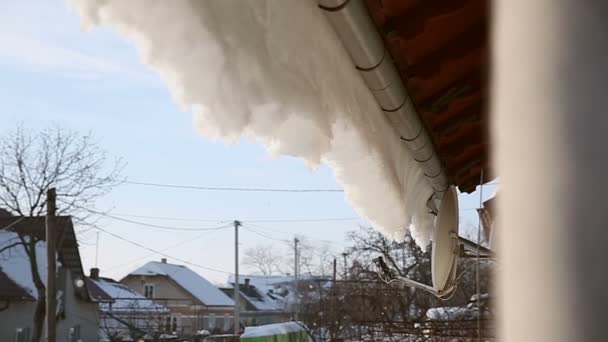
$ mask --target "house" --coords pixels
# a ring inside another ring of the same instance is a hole
[[[278,323],[289,321],[293,315],[289,306],[292,295],[292,288],[293,277],[287,276],[241,276],[239,279],[239,303],[241,311],[240,321],[246,326],[253,326],[265,324]],[[227,295],[232,298],[234,297],[234,276],[231,275],[228,280],[228,285],[220,289]]]
[[[239,295],[241,311],[241,321],[247,326],[252,326],[285,322],[292,320],[298,304],[304,304],[296,302],[295,285],[295,281],[294,277],[289,275],[284,276],[244,275],[239,276]],[[298,297],[303,301],[315,300],[313,297],[318,294],[317,290],[318,286],[326,287],[330,282],[323,277],[309,276],[305,276],[298,279]],[[234,292],[234,276],[230,275],[228,279],[228,285],[220,290],[233,298]]]
[[[29,341],[34,331],[34,316],[38,295],[34,274],[39,275],[42,283],[46,288],[46,266],[45,217],[12,217],[0,217],[0,341]],[[90,297],[84,275],[79,252],[78,245],[70,217],[61,216],[56,218],[57,247],[57,340],[73,342],[80,341],[96,341],[99,322],[97,305]],[[33,273],[30,260],[22,242],[34,245],[29,255],[36,255]]]
[[[172,330],[180,335],[194,335],[197,331],[204,330],[215,332],[230,332],[233,328],[233,322],[234,302],[214,285],[197,273],[184,266],[167,263],[165,258],[161,262],[151,261],[130,273],[119,282],[123,284],[169,309],[171,322]]]
[[[157,338],[163,334],[171,332],[173,327],[170,318],[170,313],[168,309],[121,283],[109,278],[99,277],[99,268],[92,268],[87,283],[92,299],[99,304],[99,315],[100,319],[99,334],[99,341],[130,341],[137,340],[143,337]]]

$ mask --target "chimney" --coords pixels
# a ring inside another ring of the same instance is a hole
[[[100,279],[99,278],[99,268],[91,268],[90,271],[90,278],[96,280]]]
[[[167,259],[166,258],[162,258],[161,260],[161,264],[162,263],[166,264],[167,263]]]
[[[249,289],[250,283],[250,278],[246,278],[244,279],[245,285],[245,289]]]

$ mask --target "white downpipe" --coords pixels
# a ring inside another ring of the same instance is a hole
[[[435,191],[433,202],[437,208],[440,201],[449,185],[446,176],[428,135],[405,89],[393,62],[385,48],[383,42],[374,25],[362,0],[319,0],[319,6],[324,12],[329,21],[341,40],[368,87],[373,94],[381,108],[397,130],[403,140],[413,153],[415,159],[422,169],[427,180]]]

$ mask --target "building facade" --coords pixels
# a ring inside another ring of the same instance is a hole
[[[206,330],[216,333],[225,333],[233,331],[234,323],[234,301],[204,278],[187,267],[168,263],[164,259],[160,262],[149,262],[132,272],[122,279],[121,283],[136,291],[142,295],[167,308],[170,312],[166,322],[172,332],[182,335],[193,335],[202,330]]]

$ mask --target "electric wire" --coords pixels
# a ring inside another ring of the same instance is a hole
[[[114,237],[122,241],[126,242],[135,246],[149,251],[156,254],[178,261],[188,265],[196,267],[207,270],[225,274],[232,274],[232,273],[206,266],[194,263],[190,261],[172,256],[160,251],[147,247],[142,244],[123,237],[119,235],[99,227],[94,228],[104,233]]]
[[[23,216],[19,218],[12,222],[6,226],[0,229],[1,230],[7,230],[9,229],[18,223],[26,218],[26,216]]]
[[[289,243],[291,241],[284,239],[280,239],[269,236],[256,230],[250,228],[245,225],[242,225],[240,226],[251,232],[262,237],[272,240],[281,242],[285,242]]]
[[[244,220],[240,220],[241,222],[258,223],[311,223],[318,222],[351,221],[356,221],[361,219],[357,217],[347,217],[343,218],[324,218],[302,219],[264,219]],[[151,216],[135,214],[123,213],[113,213],[112,216],[125,217],[130,217],[152,219],[174,221],[181,221],[204,222],[219,222],[217,223],[231,222],[231,219],[212,219],[190,218],[185,218],[162,216]]]
[[[212,235],[217,231],[210,232],[208,231],[203,233],[187,239],[181,241],[168,247],[159,250],[160,252],[164,252],[171,249],[178,247],[190,242],[196,241],[202,237]],[[150,253],[145,255],[131,260],[120,264],[111,266],[105,269],[108,271],[115,270],[132,264],[141,260],[146,259],[156,254],[154,253]],[[226,228],[231,228],[231,226],[226,226]]]
[[[279,233],[289,235],[295,235],[292,233],[283,231],[275,230],[246,222],[241,222],[249,225],[248,229],[259,235],[269,239],[271,239],[283,242],[292,242],[288,240],[281,240],[276,238],[272,238],[266,235],[258,230],[262,230],[271,233]],[[323,243],[331,244],[343,247],[345,246],[343,244],[336,241],[326,240],[314,238],[305,235],[299,234],[295,234],[302,237],[308,240],[311,240]]]
[[[291,188],[293,189],[283,188],[255,188],[233,187],[211,187],[207,186],[185,185],[158,183],[147,182],[131,181],[124,181],[123,183],[129,184],[164,188],[187,189],[211,191],[229,191],[252,192],[276,192],[299,193],[313,193],[317,192],[340,193],[345,191],[341,189],[299,189]]]
[[[220,226],[208,227],[202,227],[192,228],[178,227],[162,225],[154,224],[138,221],[127,219],[112,215],[83,207],[74,206],[82,210],[108,218],[120,221],[137,225],[150,228],[174,231],[210,231],[222,229],[227,228],[226,223]]]

